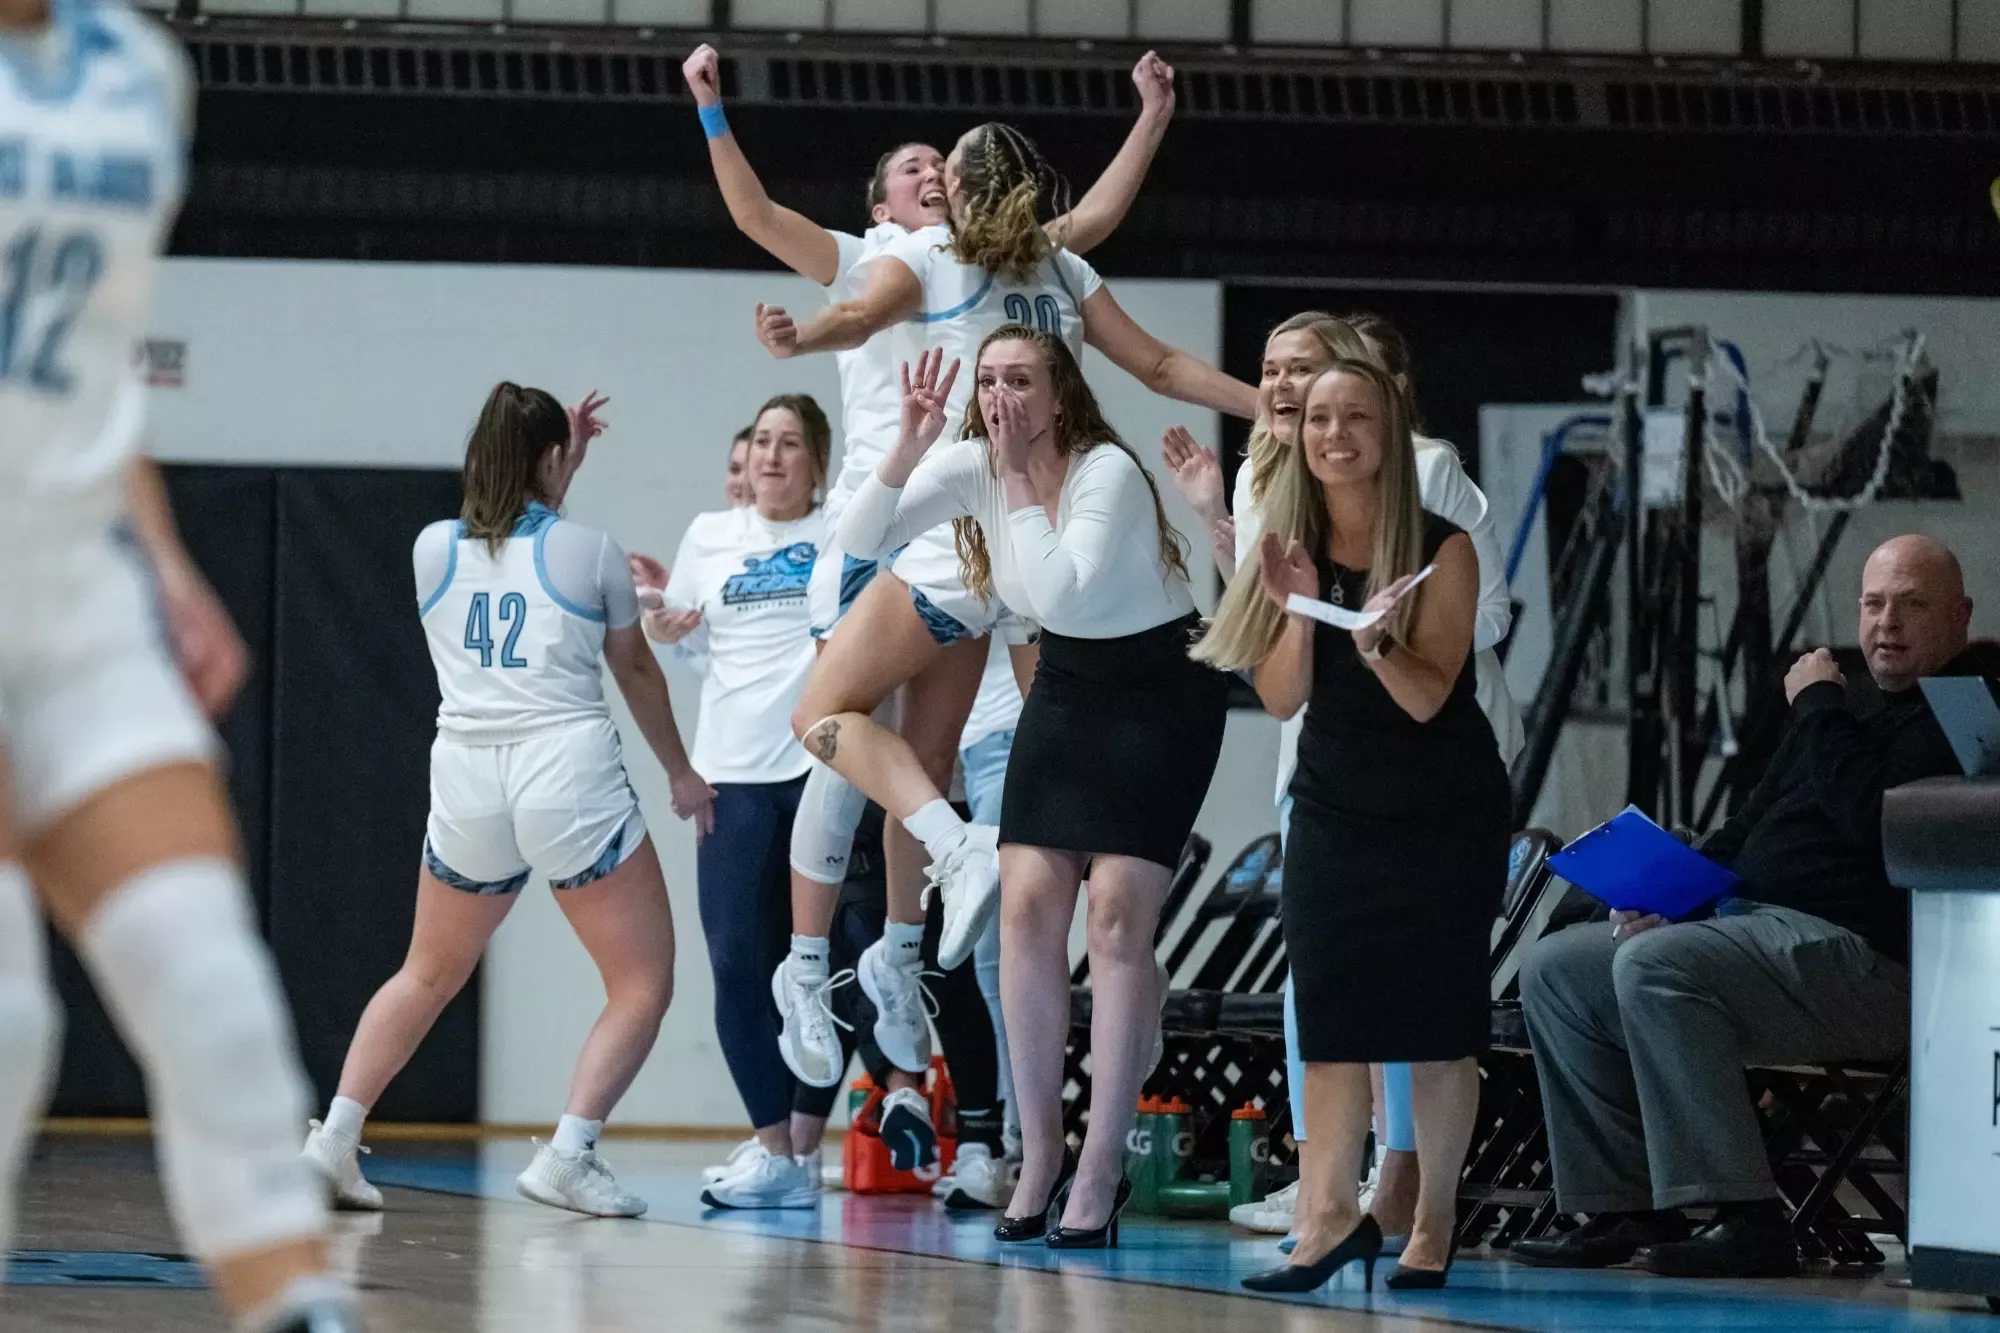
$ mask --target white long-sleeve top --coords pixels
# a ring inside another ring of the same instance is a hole
[[[1447,442],[1419,436],[1414,441],[1421,505],[1464,530],[1472,541],[1478,565],[1480,583],[1472,646],[1477,701],[1494,729],[1502,762],[1510,764],[1525,742],[1519,712],[1508,688],[1495,646],[1506,637],[1511,624],[1511,604],[1505,574],[1505,562],[1484,494],[1465,472],[1455,449]],[[1262,535],[1262,517],[1252,499],[1253,469],[1247,458],[1237,472],[1233,494],[1236,531],[1236,558],[1240,567]],[[1296,753],[1304,715],[1304,710],[1282,724],[1275,800],[1284,801],[1296,764]]]
[[[858,558],[878,558],[929,529],[962,517],[975,518],[985,535],[996,594],[1009,608],[1061,636],[1090,639],[1122,638],[1182,618],[1195,610],[1189,583],[1162,562],[1153,494],[1136,460],[1115,445],[1099,445],[1071,458],[1053,520],[1042,505],[1010,510],[985,440],[965,440],[932,447],[900,491],[872,474],[846,506],[837,523],[840,548]]]

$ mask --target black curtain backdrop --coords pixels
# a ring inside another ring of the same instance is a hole
[[[427,769],[437,703],[436,684],[415,612],[408,551],[423,524],[456,513],[460,498],[456,473],[412,470],[291,469],[173,466],[164,471],[183,539],[233,617],[251,653],[251,674],[235,706],[219,728],[253,896],[280,969],[318,1101],[330,1097],[361,1008],[403,959],[413,916],[414,884],[428,800]],[[67,1010],[66,1042],[51,1113],[70,1116],[145,1115],[144,1083],[69,948],[55,940],[51,967]],[[478,981],[453,1003],[377,1110],[386,1119],[453,1121],[476,1120],[478,1100]]]

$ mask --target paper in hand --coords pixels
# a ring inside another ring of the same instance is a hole
[[[1350,631],[1365,629],[1381,620],[1387,610],[1365,611],[1351,609],[1299,594],[1290,594],[1285,605],[1287,610]],[[1400,602],[1435,570],[1435,564],[1426,566],[1413,577],[1395,601]]]

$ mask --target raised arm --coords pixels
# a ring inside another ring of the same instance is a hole
[[[838,244],[830,233],[809,219],[771,199],[728,126],[723,113],[719,85],[719,52],[704,43],[690,55],[682,67],[707,135],[712,168],[733,222],[739,231],[797,273],[823,285],[831,284],[838,273]]]
[[[843,551],[860,559],[878,558],[929,529],[972,513],[965,499],[973,472],[985,465],[983,451],[975,444],[959,445],[927,457],[927,452],[943,431],[950,392],[960,368],[957,360],[941,373],[942,348],[923,352],[914,370],[906,362],[901,369],[903,400],[899,438],[846,504],[837,525],[837,538]]]
[[[1249,420],[1257,411],[1257,390],[1190,355],[1157,340],[1138,325],[1117,303],[1107,287],[1099,287],[1082,302],[1086,342],[1155,393]]]
[[[1253,684],[1267,713],[1282,720],[1291,720],[1307,703],[1311,694],[1314,665],[1314,626],[1308,618],[1289,612],[1282,617],[1282,631],[1270,651],[1253,671]],[[1275,534],[1261,534],[1244,556],[1241,577],[1253,577],[1252,566],[1262,594],[1282,607],[1293,592],[1314,597],[1320,593],[1318,575],[1300,542],[1281,543]]]
[[[830,304],[799,325],[780,307],[763,305],[756,307],[757,337],[775,357],[783,359],[798,355],[845,350],[861,346],[869,337],[919,312],[923,290],[915,273],[903,261],[885,254],[870,262],[865,289],[860,299]]]
[[[1505,560],[1485,495],[1467,476],[1454,448],[1441,440],[1417,450],[1417,458],[1422,506],[1464,530],[1473,545],[1479,573],[1478,599],[1472,648],[1475,652],[1496,646],[1507,636],[1511,623],[1512,608],[1506,580]]]
[[[1162,140],[1175,108],[1174,70],[1150,50],[1135,65],[1132,76],[1141,101],[1141,113],[1114,159],[1071,211],[1049,222],[1047,232],[1055,245],[1083,255],[1107,239],[1120,225],[1132,205]]]

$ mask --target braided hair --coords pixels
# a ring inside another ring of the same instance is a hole
[[[957,260],[1016,282],[1027,281],[1055,247],[1039,219],[1040,207],[1045,200],[1057,214],[1069,211],[1068,186],[1025,134],[1002,122],[988,122],[976,128],[963,140],[960,171],[964,201],[963,216],[953,218],[950,251]]]

